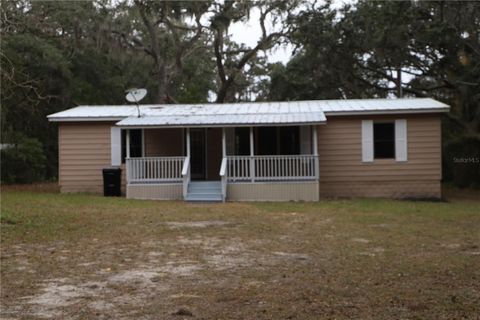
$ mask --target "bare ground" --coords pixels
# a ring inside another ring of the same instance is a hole
[[[104,198],[90,195],[60,195],[55,193],[4,189],[2,197],[1,288],[1,319],[347,319],[351,318],[368,319],[477,319],[480,311],[480,202],[470,199],[466,202],[434,203],[370,200],[326,201],[317,204],[295,203],[276,204],[268,203],[241,203],[196,205],[177,202],[136,201]]]

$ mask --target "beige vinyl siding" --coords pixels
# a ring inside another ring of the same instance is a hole
[[[144,129],[144,136],[145,156],[155,157],[156,156],[160,157],[161,156],[184,156],[183,147],[183,129],[177,128],[167,128],[165,129]]]
[[[103,192],[103,184],[102,169],[111,166],[110,129],[114,124],[109,122],[95,123],[97,122],[81,123],[72,123],[67,122],[59,124],[59,183],[61,192],[88,192],[99,193]],[[122,189],[125,190],[125,172],[123,164],[122,167]]]
[[[441,163],[441,124],[440,115],[436,114],[424,115],[365,116],[361,117],[328,117],[327,125],[318,126],[318,146],[320,170],[320,195],[331,197],[372,196],[379,197],[440,197]],[[398,162],[393,159],[376,159],[372,162],[366,163],[362,162],[361,123],[365,119],[378,120],[384,120],[407,119],[407,140],[408,160],[404,162]]]

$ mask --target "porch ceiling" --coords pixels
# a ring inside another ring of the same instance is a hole
[[[219,126],[223,127],[227,126],[242,126],[295,125],[322,124],[326,122],[325,114],[318,110],[314,112],[265,113],[214,114],[194,114],[172,115],[162,115],[135,117],[130,117],[118,122],[116,126],[125,127],[190,127]]]

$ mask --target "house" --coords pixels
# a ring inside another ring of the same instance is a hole
[[[441,114],[449,111],[449,106],[429,98],[413,99],[380,99],[234,103],[228,104],[143,105],[104,106],[80,106],[47,116],[49,120],[59,124],[59,181],[61,192],[102,192],[102,169],[111,166],[122,167],[122,189],[127,198],[144,199],[226,200],[315,201],[327,197],[439,198],[441,194]]]

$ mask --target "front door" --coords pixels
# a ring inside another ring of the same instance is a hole
[[[191,178],[195,180],[204,180],[206,177],[206,140],[205,129],[201,128],[202,129],[190,129],[191,157]]]

